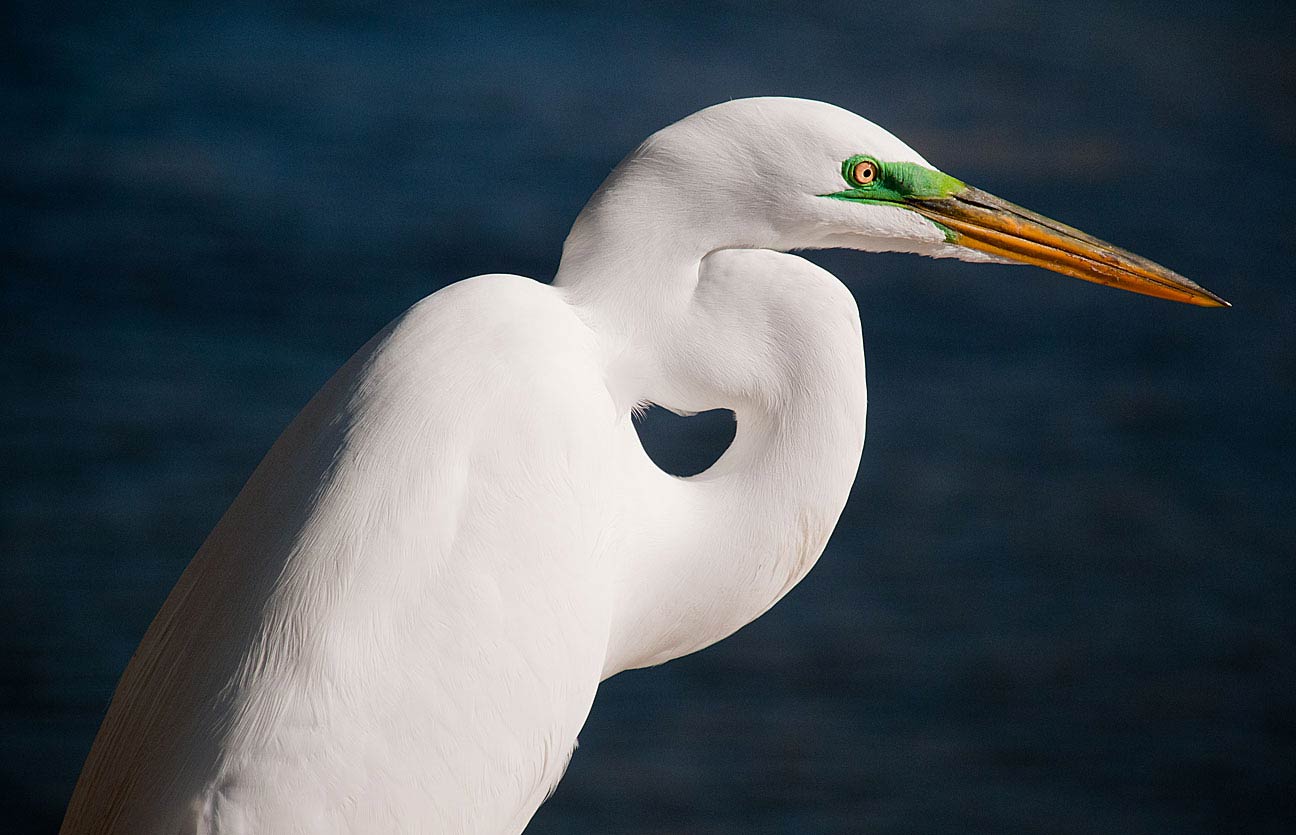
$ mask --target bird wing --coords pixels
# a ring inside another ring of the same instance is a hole
[[[189,833],[406,831],[430,825],[440,832],[519,831],[561,774],[591,704],[604,660],[608,628],[606,579],[598,564],[608,463],[616,415],[597,366],[593,337],[553,288],[517,276],[484,276],[451,285],[414,306],[354,355],[282,434],[182,576],[122,677],[74,794],[62,833]]]

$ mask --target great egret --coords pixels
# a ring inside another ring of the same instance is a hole
[[[716,105],[655,133],[615,169],[576,219],[552,287],[513,275],[483,275],[453,284],[413,306],[358,351],[285,430],[183,574],[125,671],[80,777],[61,831],[83,833],[518,833],[559,781],[601,680],[624,670],[662,663],[723,639],[770,608],[814,566],[842,510],[862,453],[866,400],[860,322],[851,294],[829,273],[785,250],[834,247],[1029,264],[1154,296],[1211,307],[1225,301],[1167,269],[977,190],[933,168],[903,142],[861,117],[822,102],[761,97]],[[632,410],[649,401],[684,413],[727,407],[738,417],[734,443],[709,470],[686,480],[665,475],[645,455],[632,424]]]

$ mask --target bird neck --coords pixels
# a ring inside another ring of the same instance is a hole
[[[858,312],[850,293],[831,275],[803,259],[777,252],[793,245],[759,220],[713,203],[714,194],[671,181],[650,164],[632,157],[613,173],[585,207],[567,239],[554,284],[594,332],[603,349],[607,384],[622,417],[625,484],[620,513],[631,536],[616,544],[608,562],[616,598],[604,674],[663,662],[716,642],[762,614],[798,582],[817,560],[844,506],[858,466],[864,435],[865,383]],[[631,427],[630,410],[645,400],[687,413],[728,407],[738,419],[735,440],[717,463],[700,475],[684,480],[665,475],[649,461]]]
[[[659,503],[645,516],[657,530],[671,532],[649,548],[628,550],[604,672],[605,676],[627,669],[654,665],[695,652],[728,636],[766,612],[806,576],[821,555],[843,509],[859,463],[863,439],[862,384],[853,392],[819,393],[836,402],[824,405],[813,393],[773,414],[738,413],[735,442],[716,465],[697,479],[676,480],[659,491]],[[845,407],[859,396],[859,409]]]
[[[762,614],[796,584],[816,562],[844,506],[858,466],[864,436],[865,382],[858,314],[849,292],[832,276],[797,257],[762,250],[725,250],[690,261],[642,260],[653,267],[638,274],[655,286],[638,294],[586,291],[578,293],[594,331],[614,334],[609,355],[609,388],[624,410],[629,454],[644,477],[627,489],[625,512],[641,535],[617,556],[617,601],[604,674],[663,662],[715,643]],[[666,476],[647,459],[629,427],[629,406],[645,399],[683,412],[728,407],[738,419],[734,443],[706,472],[686,480]]]

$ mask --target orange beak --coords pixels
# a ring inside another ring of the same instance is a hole
[[[972,187],[967,187],[947,197],[933,198],[911,198],[905,201],[909,207],[945,228],[952,242],[995,256],[1040,267],[1069,276],[1150,296],[1206,307],[1229,307],[1229,303],[1188,279],[1155,263],[1074,229]]]

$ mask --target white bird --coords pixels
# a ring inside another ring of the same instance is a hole
[[[413,306],[360,349],[286,428],[179,580],[123,675],[74,792],[61,832],[145,835],[260,833],[519,833],[560,779],[601,681],[621,671],[665,662],[718,642],[769,609],[815,565],[841,513],[859,463],[865,432],[865,373],[859,317],[852,296],[834,276],[787,250],[835,247],[1035,264],[1077,277],[1208,307],[1224,301],[1166,269],[986,194],[938,171],[902,142],[858,115],[812,100],[761,98],[718,104],[653,134],[614,170],[575,221],[552,286],[514,275],[482,275],[450,285]],[[667,476],[645,456],[631,414],[644,402],[686,413],[727,407],[738,419],[734,443],[710,469],[690,479]]]

